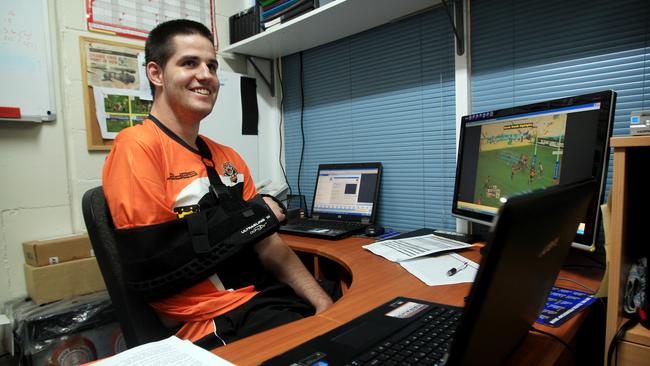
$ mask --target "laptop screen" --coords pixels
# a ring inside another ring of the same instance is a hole
[[[319,170],[313,204],[312,213],[317,215],[324,214],[371,217],[376,204],[379,178],[380,178],[380,166],[353,167],[348,164],[347,166],[320,165]]]

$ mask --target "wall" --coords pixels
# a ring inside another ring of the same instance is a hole
[[[21,245],[24,241],[49,238],[85,231],[81,210],[81,199],[85,191],[101,184],[101,169],[107,152],[87,152],[80,62],[79,37],[84,36],[142,45],[142,41],[109,36],[86,31],[84,2],[77,0],[48,0],[52,38],[55,87],[57,100],[58,120],[52,123],[33,124],[23,123],[0,123],[0,177],[3,189],[0,193],[0,305],[10,299],[26,295],[26,291],[22,267],[24,262]],[[260,113],[260,151],[271,152],[258,163],[260,170],[258,179],[265,178],[280,179],[282,174],[277,163],[278,143],[276,102],[261,81],[258,82]],[[248,0],[217,0],[215,5],[217,34],[221,48],[228,44],[228,17],[250,5]],[[221,66],[224,70],[247,73],[247,65],[241,57],[218,55]]]

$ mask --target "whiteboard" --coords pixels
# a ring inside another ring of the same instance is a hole
[[[0,86],[0,119],[39,122],[55,120],[56,114],[55,105],[50,37],[50,30],[48,21],[47,0],[1,0],[0,8]],[[20,117],[15,113],[19,111]]]

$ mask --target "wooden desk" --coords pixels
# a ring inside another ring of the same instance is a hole
[[[405,270],[398,264],[390,262],[361,248],[373,240],[362,238],[349,238],[338,241],[330,241],[286,235],[282,235],[286,242],[299,253],[307,253],[314,256],[314,268],[318,271],[322,257],[337,263],[351,275],[351,285],[342,298],[329,309],[321,314],[278,327],[241,340],[215,350],[214,353],[238,365],[256,365],[265,360],[292,348],[299,344],[334,328],[398,296],[412,297],[457,306],[464,306],[464,298],[469,292],[471,284],[467,283],[463,284],[429,287]],[[510,360],[508,365],[555,365],[564,352],[564,347],[555,340],[537,333],[529,333],[523,344]],[[584,311],[568,321],[560,328],[551,328],[536,324],[538,328],[556,335],[570,343],[585,316]],[[574,270],[563,270],[560,276],[574,279],[594,289],[598,288],[603,272],[588,269],[581,274]],[[479,262],[480,255],[478,249],[471,249],[459,253],[474,261]],[[570,282],[558,282],[562,287],[581,289]]]

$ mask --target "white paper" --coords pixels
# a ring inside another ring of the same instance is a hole
[[[143,51],[138,54],[138,70],[140,83],[139,88],[140,94],[140,98],[144,100],[148,100],[152,101],[153,97],[151,91],[151,89],[148,78],[146,74],[146,70],[145,55]]]
[[[473,282],[479,268],[478,264],[464,257],[454,253],[437,256],[417,258],[400,262],[401,266],[429,286],[446,285],[461,283]],[[466,261],[468,266],[451,276],[446,273],[453,268],[461,268]]]
[[[393,262],[398,262],[431,254],[445,251],[462,249],[471,247],[472,245],[436,236],[431,234],[421,236],[399,239],[386,240],[363,246],[364,248]]]
[[[114,356],[99,361],[92,365],[109,366],[135,365],[139,366],[176,365],[192,366],[223,365],[233,365],[233,364],[186,340],[181,340],[174,336],[160,341],[148,343],[122,352]]]

